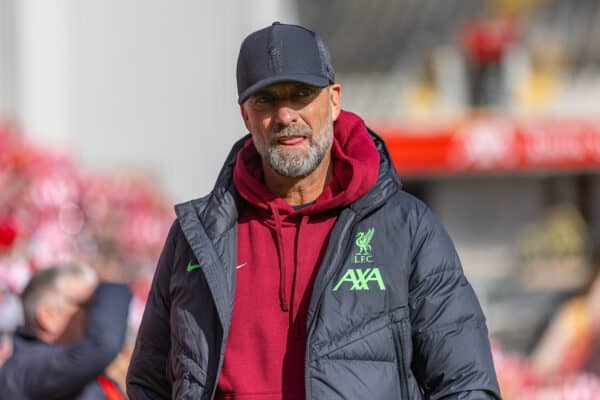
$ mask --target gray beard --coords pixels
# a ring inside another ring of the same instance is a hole
[[[330,149],[333,141],[333,121],[329,122],[320,135],[314,135],[309,127],[289,126],[280,131],[272,136],[270,145],[264,146],[256,146],[258,151],[261,156],[275,172],[283,176],[294,178],[304,177],[308,175],[316,169]],[[276,144],[276,140],[288,136],[293,136],[299,134],[305,136],[309,143],[309,149],[286,149]]]
[[[295,178],[307,176],[316,169],[323,159],[332,144],[333,138],[333,128],[331,127],[326,130],[330,131],[321,135],[316,139],[313,137],[309,139],[309,148],[306,150],[302,149],[294,150],[284,149],[280,147],[270,146],[267,152],[266,160],[274,171],[283,176]]]

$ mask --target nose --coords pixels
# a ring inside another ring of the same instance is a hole
[[[278,125],[284,126],[288,126],[297,122],[298,122],[298,113],[288,102],[284,101],[280,101],[276,106],[274,114],[274,122]]]

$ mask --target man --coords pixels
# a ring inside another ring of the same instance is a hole
[[[4,363],[12,354],[12,336],[17,326],[21,325],[23,321],[23,317],[22,306],[18,298],[6,289],[0,287],[0,368]]]
[[[425,205],[403,191],[384,143],[358,116],[341,110],[341,87],[335,80],[327,49],[317,34],[298,26],[276,23],[245,38],[238,57],[237,78],[241,116],[250,134],[235,144],[210,195],[175,207],[177,216],[159,261],[128,374],[128,394],[132,400],[153,399],[495,399],[500,398],[491,357],[484,316],[448,236]]]
[[[114,383],[103,374],[104,370],[120,351],[125,337],[128,309],[131,293],[126,285],[118,283],[97,283],[97,277],[93,270],[87,267],[75,265],[45,269],[38,272],[33,276],[21,295],[24,309],[24,326],[18,329],[14,337],[14,352],[0,371],[0,398],[9,400],[32,399],[73,399],[92,400],[101,399],[116,400],[124,398]]]

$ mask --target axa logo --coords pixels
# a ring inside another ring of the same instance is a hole
[[[354,263],[370,263],[374,262],[372,254],[372,249],[371,242],[375,233],[375,229],[372,227],[365,232],[358,232],[355,239],[355,244],[359,250],[354,256]]]
[[[349,290],[370,290],[370,282],[375,282],[377,287],[382,291],[386,289],[379,268],[375,267],[373,268],[360,268],[348,269],[337,283],[333,289],[334,292],[338,290],[343,284],[350,284]]]

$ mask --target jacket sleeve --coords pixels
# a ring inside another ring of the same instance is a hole
[[[127,393],[131,400],[146,400],[171,399],[171,384],[167,376],[168,355],[171,347],[170,338],[170,308],[169,289],[172,264],[174,260],[175,248],[175,233],[179,226],[176,220],[170,231],[159,259],[146,305],[126,379]]]
[[[122,348],[126,332],[129,303],[131,299],[131,293],[127,285],[108,283],[103,283],[98,286],[92,299],[83,336],[78,340],[68,344],[48,346],[44,351],[38,355],[33,363],[28,363],[27,370],[23,372],[23,386],[30,398],[59,399],[71,396],[80,391],[91,381],[95,380],[116,356]]]
[[[410,277],[410,303],[413,344],[414,349],[412,370],[429,400],[476,400],[501,399],[493,363],[485,318],[475,293],[464,275],[459,258],[449,236],[430,210],[422,204],[419,213],[419,219],[412,244],[412,271]]]

